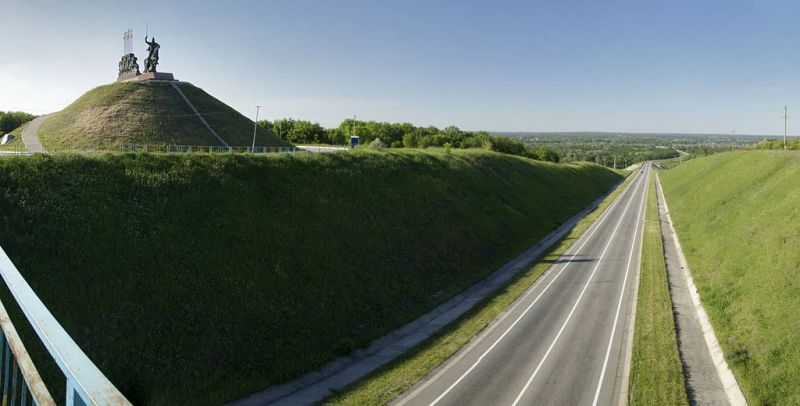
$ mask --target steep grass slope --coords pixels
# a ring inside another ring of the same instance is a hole
[[[213,146],[221,144],[202,123],[177,92],[168,82],[146,82],[117,83],[100,86],[86,93],[63,110],[52,115],[42,124],[38,136],[48,150],[66,149],[91,145],[107,148],[113,148],[125,144],[165,144]],[[200,111],[200,106],[215,106],[210,110],[200,112],[210,114],[205,119],[230,146],[250,146],[252,141],[253,122],[218,100],[188,83],[180,82],[181,88]],[[264,131],[258,134],[257,146],[291,146]]]
[[[435,306],[489,273],[568,218],[621,179],[618,174],[594,164],[557,165],[483,151],[459,151],[453,154],[410,151],[274,157],[183,155],[34,156],[0,161],[0,243],[54,314],[112,381],[136,404],[218,404],[296,376],[363,345]]]
[[[253,121],[219,100],[213,97],[203,90],[188,83],[183,82],[179,84],[181,89],[207,121],[229,145],[244,146],[250,146],[253,139]],[[290,144],[277,138],[259,125],[256,143],[260,146],[290,146]]]
[[[28,124],[27,122],[21,126],[15,129],[9,133],[13,136],[13,140],[4,145],[0,145],[0,151],[21,151],[26,149],[23,141],[22,140],[22,132]]]
[[[662,181],[673,219],[700,294],[728,361],[751,404],[800,404],[800,274],[800,153],[777,151],[752,151],[720,154],[688,161],[663,174]]]

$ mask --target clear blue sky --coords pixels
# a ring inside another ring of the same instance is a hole
[[[620,131],[782,134],[782,107],[790,105],[790,133],[800,133],[800,2],[794,1],[439,1],[435,0],[371,1],[113,1],[4,0],[0,5],[0,29],[4,38],[0,59],[0,110],[19,109],[40,113],[59,110],[92,87],[114,81],[122,47],[122,32],[131,27],[136,31],[135,53],[143,60],[145,24],[162,45],[160,69],[201,87],[251,117],[256,104],[263,104],[262,117],[298,117],[333,126],[356,113],[358,118],[499,131]]]

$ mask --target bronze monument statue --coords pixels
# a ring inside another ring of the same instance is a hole
[[[150,38],[146,34],[145,42],[148,46],[147,50],[148,54],[144,61],[144,70],[140,73],[138,61],[133,52],[133,30],[128,30],[123,34],[124,48],[123,56],[119,63],[119,70],[117,82],[157,80],[158,81],[176,81],[172,73],[157,72],[157,66],[159,63],[159,57],[160,45],[156,42],[155,37]]]
[[[140,75],[139,65],[138,64],[137,59],[133,53],[129,53],[131,54],[124,55],[119,63],[119,70],[118,79],[128,79]]]
[[[155,73],[159,60],[159,55],[160,45],[156,42],[153,36],[151,41],[147,41],[147,35],[145,38],[145,42],[148,46],[147,50],[149,54],[145,60],[145,73],[151,72]]]

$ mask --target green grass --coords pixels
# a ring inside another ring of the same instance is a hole
[[[800,274],[800,152],[753,151],[720,154],[692,160],[668,171],[661,177],[673,219],[701,297],[726,357],[750,404],[780,405],[800,404]]]
[[[44,146],[51,151],[65,150],[87,146],[98,146],[102,148],[116,148],[124,144],[194,145],[211,146],[222,145],[201,122],[177,92],[168,82],[125,82],[100,86],[89,91],[63,110],[48,117],[39,129],[39,137]],[[182,83],[181,88],[198,108],[203,111],[200,106],[213,105],[214,109],[206,119],[230,146],[251,146],[253,122],[240,114],[231,114],[232,109],[220,101],[187,83]],[[290,146],[283,141],[265,134],[257,139],[257,146]],[[229,114],[219,115],[224,107]]]
[[[21,151],[26,149],[24,143],[22,139],[22,130],[26,127],[28,123],[26,123],[9,133],[14,137],[12,141],[4,145],[0,145],[0,150],[5,151]],[[1,137],[4,134],[0,134]]]
[[[560,241],[547,252],[528,270],[515,277],[508,285],[480,303],[472,310],[399,358],[325,402],[330,405],[371,405],[388,404],[394,399],[452,356],[485,328],[505,310],[539,278],[586,230],[592,223],[618,195],[632,178],[630,177],[601,202],[598,207],[583,219]]]
[[[180,86],[185,95],[190,99],[195,107],[204,117],[207,121],[229,145],[242,146],[250,146],[253,139],[254,125],[253,121],[219,100],[211,96],[203,90],[188,83],[181,83]],[[263,127],[258,126],[256,141],[257,146],[287,147],[292,145],[276,137]]]
[[[567,219],[619,180],[621,176],[594,164],[557,165],[483,151],[455,151],[451,154],[418,151],[366,152],[260,157],[234,155],[102,155],[95,157],[64,155],[10,158],[0,161],[0,243],[38,294],[80,346],[135,404],[218,404],[292,378],[362,346],[422,314],[482,278]]]
[[[629,404],[634,405],[687,405],[688,401],[685,389],[682,366],[679,354],[664,256],[657,202],[655,175],[651,174],[648,192],[643,241],[641,266],[629,386]]]

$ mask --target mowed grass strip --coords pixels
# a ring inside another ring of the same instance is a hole
[[[326,400],[325,405],[386,405],[452,356],[485,328],[505,310],[537,280],[588,228],[625,188],[633,177],[629,177],[603,200],[598,207],[583,219],[560,241],[533,264],[531,268],[517,276],[507,286],[477,305],[469,312],[409,352],[341,393]]]
[[[416,318],[487,275],[611,188],[622,177],[596,164],[554,164],[480,150],[447,152],[413,151],[359,152],[337,154],[264,156],[187,154],[183,155],[109,154],[92,157],[73,155],[41,155],[0,159],[0,244],[54,315],[103,372],[135,404],[219,404],[289,380],[356,349]],[[50,386],[63,389],[63,379]]]
[[[749,403],[765,405],[800,405],[800,279],[800,153],[792,151],[747,151],[725,153],[691,160],[663,174],[661,179],[674,222],[701,298],[727,360]]]
[[[684,383],[682,366],[678,350],[677,340],[665,263],[657,202],[655,176],[652,172],[648,190],[641,265],[629,386],[629,404],[634,405],[684,405],[688,404]]]

